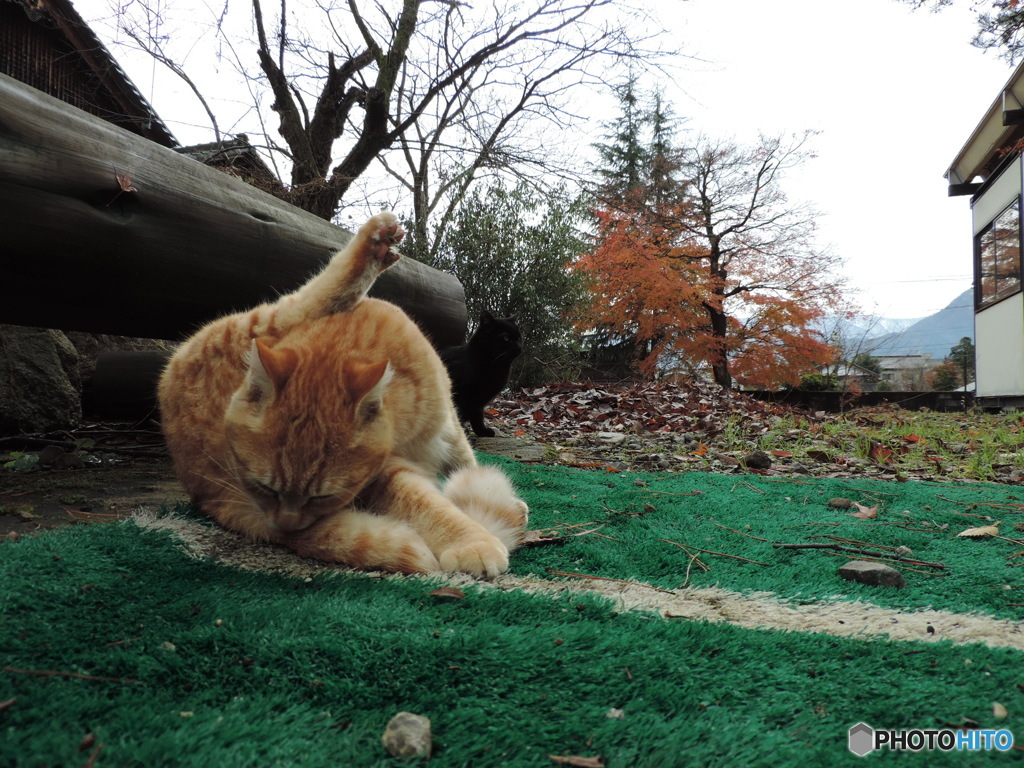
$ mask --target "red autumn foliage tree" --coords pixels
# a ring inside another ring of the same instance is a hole
[[[646,375],[672,370],[710,370],[717,384],[730,388],[735,380],[744,385],[768,388],[799,384],[800,376],[834,360],[835,351],[811,325],[839,301],[842,287],[834,256],[813,246],[815,212],[789,203],[779,184],[783,173],[805,159],[804,137],[787,144],[779,138],[764,138],[752,149],[700,138],[692,148],[673,153],[676,194],[669,198],[638,186],[615,200],[604,199],[595,212],[599,231],[596,247],[577,264],[591,276],[593,287],[588,322],[635,340],[640,351],[639,370]]]

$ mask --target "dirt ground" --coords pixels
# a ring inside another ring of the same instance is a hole
[[[7,438],[0,441],[0,536],[31,534],[45,529],[75,524],[108,522],[127,517],[142,506],[174,505],[187,499],[174,475],[158,429],[112,424],[100,424],[43,439]]]

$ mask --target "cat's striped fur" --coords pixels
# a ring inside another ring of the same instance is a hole
[[[445,570],[490,577],[504,571],[526,521],[527,509],[500,471],[478,466],[452,406],[449,380],[440,359],[416,325],[397,306],[364,296],[378,274],[400,258],[391,247],[404,235],[392,213],[375,215],[317,277],[279,301],[209,323],[180,347],[167,366],[158,386],[163,428],[178,476],[195,504],[225,527],[254,539],[279,543],[305,556],[361,567],[406,572]],[[439,484],[439,475],[448,477],[445,490]]]

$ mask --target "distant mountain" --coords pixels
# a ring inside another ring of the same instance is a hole
[[[846,350],[850,358],[869,349],[876,340],[901,332],[918,322],[921,318],[903,319],[887,318],[875,315],[856,315],[849,318],[836,315],[827,315],[812,326],[817,331],[826,339]]]
[[[857,315],[851,319],[835,318],[827,321],[838,335],[840,339],[855,340],[875,339],[892,334],[901,332],[918,322],[922,318],[912,318],[906,319],[888,318],[875,315]]]
[[[884,334],[865,342],[864,347],[876,356],[924,354],[930,353],[936,361],[941,361],[963,337],[974,338],[974,312],[973,289],[968,289],[937,313],[914,322],[904,329]]]

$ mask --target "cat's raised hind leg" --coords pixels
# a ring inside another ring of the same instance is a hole
[[[399,260],[400,254],[393,249],[406,235],[393,212],[383,212],[370,218],[355,234],[346,246],[334,255],[325,269],[296,291],[284,297],[278,302],[274,326],[282,329],[325,316],[350,311],[363,299],[379,275]]]

